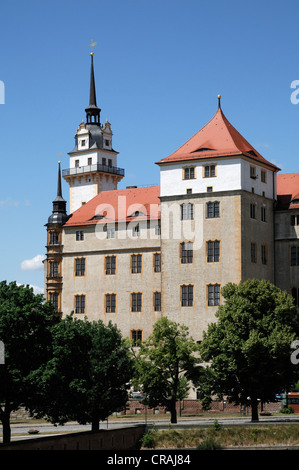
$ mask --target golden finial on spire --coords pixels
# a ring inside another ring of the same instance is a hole
[[[97,42],[92,42],[89,46],[93,48],[94,47],[97,45]],[[89,54],[92,56],[94,56],[94,52],[93,51]]]
[[[219,94],[218,94],[218,108],[221,108],[221,101],[220,103],[221,99],[221,95]]]

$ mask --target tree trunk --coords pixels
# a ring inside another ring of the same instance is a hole
[[[259,421],[258,412],[258,402],[256,398],[252,398],[251,400],[252,416],[251,421]]]
[[[99,430],[99,419],[97,418],[93,418],[92,421],[92,426],[91,430],[94,432],[100,431]]]
[[[11,442],[11,437],[10,418],[10,412],[9,412],[5,410],[1,412],[1,418],[3,429],[3,444],[7,444]]]
[[[177,422],[177,415],[176,404],[176,400],[172,398],[170,407],[171,419],[171,423],[176,424]]]

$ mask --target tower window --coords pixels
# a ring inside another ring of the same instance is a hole
[[[161,272],[161,257],[160,253],[154,253],[153,258],[154,256],[154,272]]]
[[[109,139],[105,139],[105,144],[106,146],[110,146],[110,140]]]
[[[84,231],[76,231],[76,241],[84,240]]]
[[[214,165],[206,165],[208,166],[204,166],[204,176],[205,178],[210,177],[215,177],[216,175],[216,166]]]
[[[134,347],[138,346],[139,344],[142,340],[142,330],[131,330],[131,338]]]
[[[251,243],[251,261],[252,263],[256,263],[257,261],[257,247],[256,243]]]
[[[220,203],[217,201],[213,202],[208,202],[207,205],[207,218],[216,218],[220,217]]]
[[[181,207],[181,220],[192,220],[193,218],[193,205],[192,203],[188,203],[186,204],[182,204]]]
[[[191,285],[182,285],[181,288],[181,306],[189,306],[187,307],[193,306],[193,288],[194,286],[190,284]]]
[[[49,300],[58,311],[59,303],[59,293],[55,292],[50,292],[49,295]]]
[[[154,292],[154,311],[161,311],[161,292]]]
[[[55,261],[54,262],[50,262],[50,271],[49,273],[50,277],[54,278],[58,277],[59,273],[59,263]]]
[[[57,232],[50,232],[50,239],[49,241],[50,245],[54,245],[59,244],[59,233]]]
[[[116,294],[106,294],[105,297],[105,307],[106,313],[115,313],[116,311]]]
[[[208,241],[207,244],[207,262],[219,262],[220,258],[220,242],[218,241]]]
[[[85,295],[75,295],[75,313],[79,313],[80,314],[85,313],[85,303],[86,305],[85,299]]]
[[[215,285],[210,284],[209,286],[208,284],[208,306],[215,306],[220,305],[220,286],[219,284],[215,284]]]
[[[137,254],[133,254],[132,256],[131,254],[131,273],[141,273],[142,271],[142,256],[141,254],[135,255]]]
[[[191,242],[184,242],[180,244],[181,251],[180,256],[181,262],[182,264],[191,263],[193,262],[193,243]]]
[[[183,171],[184,178],[185,180],[194,179],[195,177],[195,167],[186,167],[188,168],[184,168]]]
[[[112,256],[107,256],[105,259],[105,265],[106,263],[105,269],[106,275],[114,275],[116,272],[116,256],[114,255]]]
[[[142,310],[142,293],[132,293],[131,296],[131,311],[134,312],[141,312]]]
[[[85,276],[85,258],[76,258],[75,261],[75,276]]]

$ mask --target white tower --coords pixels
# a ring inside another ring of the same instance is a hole
[[[69,153],[70,159],[70,163],[69,168],[62,171],[62,176],[68,183],[70,187],[70,213],[72,213],[88,201],[97,195],[101,191],[117,189],[118,182],[124,177],[124,170],[117,167],[117,157],[118,153],[112,147],[112,135],[111,124],[107,121],[103,126],[100,122],[100,115],[101,109],[97,107],[94,74],[93,59],[94,53],[91,54],[90,95],[89,106],[85,109],[86,113],[86,124],[83,120],[77,130],[75,137],[75,148]]]

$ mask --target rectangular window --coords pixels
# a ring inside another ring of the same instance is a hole
[[[265,170],[261,170],[261,182],[266,183],[266,172]]]
[[[193,262],[193,243],[191,242],[184,242],[180,244],[181,250],[180,256],[182,264],[191,263]]]
[[[76,231],[76,241],[83,240],[84,240],[84,231]]]
[[[195,177],[195,167],[187,167],[189,168],[184,168],[184,179],[188,180],[190,179],[194,179]]]
[[[75,261],[75,276],[85,276],[85,258],[76,258]]]
[[[142,293],[132,293],[131,296],[131,311],[134,312],[141,312],[142,310]]]
[[[214,165],[208,165],[204,167],[204,176],[205,178],[210,177],[215,177],[216,175],[216,166]]]
[[[220,242],[218,241],[208,241],[207,244],[207,262],[219,262],[220,256]]]
[[[105,307],[106,313],[115,313],[116,311],[116,294],[106,294],[105,297]]]
[[[263,206],[261,208],[261,221],[266,222],[266,208],[267,207]]]
[[[188,203],[186,204],[182,204],[181,207],[181,220],[192,220],[193,218],[193,205],[192,203]]]
[[[256,219],[256,204],[252,203],[250,205],[250,216],[252,219]]]
[[[59,244],[59,233],[57,232],[50,232],[50,239],[49,241],[50,245],[54,245]]]
[[[210,285],[212,284],[208,285],[208,306],[215,306],[220,305],[220,285],[218,284]]]
[[[208,202],[206,208],[207,206],[207,218],[216,218],[220,217],[220,203],[217,201],[213,202]]]
[[[161,311],[161,292],[154,292],[154,311]]]
[[[114,255],[112,256],[107,256],[105,259],[105,271],[106,275],[114,275],[116,272],[116,256]]]
[[[142,271],[142,256],[141,254],[135,255],[137,254],[133,254],[132,256],[131,254],[131,273],[141,273]]]
[[[78,168],[80,163],[79,160],[75,160],[75,167]]]
[[[256,243],[251,243],[251,261],[252,263],[256,263],[257,261],[257,247]]]
[[[159,253],[154,253],[153,258],[154,268],[154,272],[161,272],[161,254]]]
[[[294,300],[294,303],[298,308],[299,304],[299,289],[297,288],[292,288],[291,290],[291,294]]]
[[[142,330],[131,330],[131,338],[134,347],[138,346],[141,341],[142,343],[142,339],[143,333],[142,335]]]
[[[85,295],[75,295],[75,313],[85,313]]]
[[[261,245],[261,258],[262,264],[266,265],[267,263],[267,249],[266,245]]]
[[[181,288],[181,306],[189,306],[187,307],[193,306],[193,285],[182,285]]]
[[[59,276],[59,263],[55,261],[54,262],[50,262],[50,271],[49,273],[50,277],[54,278]]]
[[[92,159],[90,156],[88,159],[88,162],[87,162],[90,167],[92,164]]]
[[[161,233],[161,229],[160,225],[155,225],[155,235],[160,235]]]
[[[299,246],[295,246],[291,247],[291,266],[298,266],[299,264]]]
[[[59,293],[55,292],[50,292],[49,295],[49,300],[58,311],[59,303]]]
[[[107,228],[107,238],[110,239],[115,238],[115,228]]]
[[[299,225],[299,215],[292,215],[290,221],[290,222],[292,226]]]
[[[250,178],[255,179],[256,179],[256,167],[254,166],[250,166]]]
[[[132,228],[132,236],[135,237],[139,237],[140,235],[140,228],[138,223],[137,225]]]

